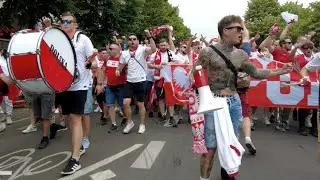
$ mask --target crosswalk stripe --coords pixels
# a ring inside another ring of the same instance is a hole
[[[151,168],[155,161],[157,157],[161,151],[165,144],[165,141],[151,141],[148,145],[136,160],[131,166],[131,168],[146,169],[151,169]]]

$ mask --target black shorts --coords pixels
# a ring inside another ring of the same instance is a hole
[[[132,82],[127,82],[125,85],[123,97],[126,98],[131,98],[135,97],[136,101],[139,102],[144,102],[145,94],[145,89],[146,81],[141,81],[143,82],[130,83]]]
[[[165,94],[163,86],[159,87],[158,84],[160,80],[156,80],[158,81],[155,81],[155,88],[157,99],[160,100],[161,98],[161,100],[165,99]]]
[[[61,94],[61,93],[56,93],[55,96],[55,108],[58,108],[59,104],[60,106],[62,101]]]
[[[85,104],[87,99],[87,90],[80,90],[76,91],[67,91],[60,93],[61,95],[61,100],[62,114],[64,115],[75,114],[79,115],[83,115],[84,113]]]

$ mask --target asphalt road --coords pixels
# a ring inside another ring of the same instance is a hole
[[[74,175],[61,178],[60,172],[71,155],[71,140],[69,130],[58,133],[56,139],[51,141],[47,149],[38,150],[37,146],[41,138],[38,124],[38,131],[30,134],[22,134],[21,132],[29,123],[27,109],[15,109],[13,117],[14,124],[7,127],[5,131],[0,134],[0,171],[12,171],[13,175],[9,176],[0,175],[0,180],[16,179],[31,180],[37,179],[54,180],[71,180],[75,179],[84,180],[94,179],[99,180],[125,180],[129,179],[136,180],[199,180],[199,156],[193,153],[191,149],[192,145],[191,128],[186,121],[177,128],[166,128],[154,123],[156,118],[148,119],[146,124],[147,132],[142,135],[137,134],[138,122],[131,134],[125,135],[121,131],[109,134],[106,126],[101,126],[98,114],[92,114],[91,143],[90,147],[81,158],[82,169]],[[262,122],[258,122],[252,138],[257,149],[257,156],[250,156],[247,151],[243,158],[240,174],[237,179],[244,180],[318,180],[320,176],[320,163],[317,159],[317,145],[316,138],[310,136],[306,137],[297,135],[295,126],[288,134],[276,131],[271,127],[265,127]],[[220,169],[217,157],[211,178],[213,180],[219,179]],[[136,114],[133,119],[138,119]]]

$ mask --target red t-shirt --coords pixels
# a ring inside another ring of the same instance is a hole
[[[300,54],[296,56],[297,60],[299,64],[300,69],[301,69],[309,62],[306,58],[304,54]]]
[[[274,51],[272,53],[273,57],[274,55],[274,60],[284,63],[289,63],[293,61],[288,57],[290,57],[290,53],[287,51],[280,49],[274,49]]]
[[[106,68],[105,74],[107,78],[107,85],[114,86],[118,85],[125,84],[126,80],[126,75],[124,71],[123,70],[120,74],[120,76],[116,76],[115,73],[117,68],[119,64],[120,57],[115,58],[111,57],[109,57],[102,66]]]

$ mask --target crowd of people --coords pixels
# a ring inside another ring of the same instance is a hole
[[[30,94],[23,92],[25,105],[29,107],[31,120],[30,124],[22,133],[29,133],[37,131],[36,123],[40,121],[42,125],[42,138],[38,149],[43,149],[47,147],[50,139],[54,139],[58,131],[67,130],[67,119],[72,135],[72,157],[61,173],[65,175],[73,174],[81,168],[80,157],[90,147],[90,114],[94,112],[101,112],[101,125],[105,125],[110,121],[109,133],[119,130],[120,126],[124,126],[123,133],[127,134],[134,130],[135,123],[139,123],[138,130],[139,135],[144,133],[148,130],[145,124],[146,114],[151,118],[157,114],[158,118],[157,124],[164,124],[169,127],[177,127],[180,122],[184,120],[181,114],[187,107],[166,102],[166,94],[163,86],[164,80],[160,73],[164,66],[170,64],[187,64],[195,66],[200,65],[207,71],[210,88],[215,97],[222,97],[227,99],[235,136],[239,137],[241,127],[245,138],[245,145],[253,156],[257,151],[251,139],[251,130],[255,130],[254,121],[258,119],[254,114],[257,108],[249,106],[247,100],[247,92],[250,87],[250,78],[263,79],[288,73],[294,70],[301,74],[301,86],[308,85],[308,72],[320,69],[320,54],[312,41],[315,34],[314,32],[299,37],[295,42],[288,36],[288,32],[294,27],[294,23],[289,23],[278,38],[274,26],[270,28],[269,35],[261,44],[257,44],[260,35],[251,38],[244,22],[239,16],[227,16],[221,19],[218,25],[219,39],[213,39],[208,42],[202,35],[199,41],[195,35],[179,43],[179,47],[175,46],[173,38],[173,29],[166,25],[167,37],[156,42],[149,30],[144,31],[144,41],[140,42],[136,34],[118,37],[116,32],[113,41],[103,47],[95,49],[89,37],[79,31],[76,17],[68,11],[61,16],[60,27],[72,41],[75,50],[80,78],[66,92],[46,94]],[[274,121],[277,130],[284,132],[290,130],[290,123],[291,119],[299,121],[299,134],[306,136],[310,134],[317,137],[317,127],[318,109],[264,108],[264,124],[270,126]],[[209,179],[217,146],[213,112],[204,113],[205,121],[205,144],[209,152],[201,155],[200,168],[201,180]],[[270,70],[257,69],[251,62],[249,58],[254,55],[273,59],[285,64],[282,68]],[[2,109],[5,115],[2,119],[0,125],[0,132],[6,128],[5,124],[12,125],[12,101],[8,100],[7,92],[2,95]],[[0,77],[6,84],[12,83],[6,69],[5,58],[6,53],[2,53]],[[155,90],[156,100],[147,112],[146,107],[149,102],[151,90]],[[44,19],[44,27],[37,30],[44,30],[51,27],[50,19]],[[222,167],[221,172],[223,179],[236,179],[229,176]],[[139,122],[134,120],[132,114],[132,107],[136,108],[134,112],[139,115]],[[59,114],[59,119],[54,120],[54,113]],[[122,117],[120,122],[117,117],[117,113]],[[97,110],[93,108],[94,104],[98,104]],[[292,110],[293,118],[289,117]]]

